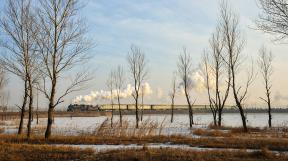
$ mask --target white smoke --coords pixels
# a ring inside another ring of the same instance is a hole
[[[85,103],[90,103],[94,101],[101,100],[107,100],[116,99],[117,97],[117,90],[115,89],[113,89],[111,93],[111,91],[99,90],[101,91],[91,91],[90,94],[86,95],[82,95],[78,96],[72,101],[74,104]],[[121,99],[123,99],[131,97],[134,92],[134,89],[131,84],[128,84],[126,88],[124,90],[120,91],[120,93],[119,95]],[[143,83],[143,85],[141,85],[141,88],[139,92],[140,94],[144,93],[144,97],[145,96],[151,95],[153,91],[152,90],[149,84],[150,83]]]
[[[141,88],[139,92],[141,96],[142,94],[142,92],[144,96],[147,96],[152,94],[153,92],[150,85],[148,84],[150,83],[145,82],[147,83],[143,83],[141,86]]]
[[[199,65],[201,66],[191,74],[188,78],[188,86],[189,90],[191,90],[193,89],[198,92],[203,92],[207,89],[206,78],[206,74],[204,72],[204,67],[203,65]],[[214,74],[213,70],[214,71],[212,67],[208,67],[209,82],[209,86],[211,90],[215,89],[216,80],[215,79]],[[182,81],[179,86],[180,93],[184,94],[184,86]]]
[[[78,103],[90,103],[97,100],[110,100],[111,98],[115,99],[117,96],[117,90],[116,89],[112,90],[112,94],[111,95],[111,91],[99,90],[101,91],[91,91],[90,94],[86,95],[82,96],[84,95],[77,96],[73,101],[73,103],[77,104]],[[133,90],[130,84],[128,84],[126,88],[122,91],[120,91],[120,95],[119,93],[120,98],[127,98],[132,95]]]

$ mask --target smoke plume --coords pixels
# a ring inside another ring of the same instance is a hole
[[[90,94],[86,95],[82,95],[78,96],[72,101],[74,104],[84,103],[90,103],[94,101],[101,100],[105,100],[116,99],[117,97],[117,90],[115,89],[113,89],[111,95],[111,91],[102,90],[98,91],[91,91]],[[123,99],[131,97],[134,92],[134,86],[133,88],[131,84],[128,84],[126,88],[124,90],[120,91],[120,93],[119,95],[121,99]],[[149,84],[150,83],[143,83],[139,92],[141,95],[143,91],[144,96],[151,95],[153,92]]]

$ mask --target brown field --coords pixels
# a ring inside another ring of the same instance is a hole
[[[249,153],[244,150],[234,151],[200,151],[182,150],[178,150],[166,148],[160,149],[154,149],[144,148],[140,150],[118,150],[101,153],[96,156],[95,160],[100,161],[124,161],[122,160],[131,161],[176,161],[225,161],[229,160],[238,161],[266,161],[271,160],[280,161],[287,160],[288,157],[284,155],[278,155],[272,154],[268,149],[263,149],[259,152],[255,152]]]
[[[59,146],[40,145],[26,144],[25,143],[19,144],[4,143],[0,142],[0,160],[3,161],[22,161],[27,160],[31,161],[35,160],[86,160],[90,157],[94,155],[93,151],[90,149],[82,149]]]
[[[199,137],[195,137],[180,135],[165,135],[161,134],[163,127],[162,123],[157,123],[147,120],[142,123],[137,130],[127,130],[129,124],[127,120],[123,120],[122,126],[118,123],[113,124],[113,128],[111,128],[109,118],[100,125],[100,126],[93,134],[84,133],[80,135],[66,136],[60,134],[54,135],[49,139],[45,139],[43,135],[45,128],[41,126],[33,128],[33,134],[31,138],[27,139],[25,134],[21,135],[11,134],[1,134],[4,128],[0,128],[0,160],[40,160],[68,160],[95,160],[100,161],[117,160],[122,161],[126,160],[131,161],[137,160],[142,161],[155,160],[177,160],[197,160],[214,160],[218,161],[227,160],[249,160],[253,161],[268,160],[288,160],[288,132],[287,128],[266,128],[262,129],[249,127],[249,132],[245,133],[242,128],[222,127],[215,127],[211,125],[206,129],[194,129],[190,132]],[[132,145],[130,144],[142,145],[144,149],[121,149],[102,152],[96,154],[94,150],[81,148],[74,148],[68,145]],[[204,150],[191,150],[183,148],[152,148],[145,146],[152,143],[154,144],[179,145],[185,145],[189,147],[201,148]],[[3,121],[0,121],[0,124],[5,125]],[[61,113],[61,115],[67,115],[67,113]],[[15,120],[9,123],[12,124],[17,120]],[[56,144],[62,146],[52,146]],[[212,150],[207,149],[212,148]]]

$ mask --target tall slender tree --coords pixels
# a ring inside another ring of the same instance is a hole
[[[87,50],[91,48],[91,45],[86,37],[86,29],[85,24],[82,19],[77,16],[81,7],[79,0],[41,0],[39,3],[40,8],[38,16],[38,23],[41,33],[37,38],[40,51],[40,55],[41,63],[43,64],[42,77],[43,82],[39,85],[39,89],[45,96],[48,100],[48,116],[47,127],[45,133],[45,138],[49,138],[51,135],[51,129],[53,121],[54,110],[60,103],[64,102],[64,97],[73,92],[83,89],[83,84],[90,80],[88,73],[82,70],[75,74],[76,75],[67,86],[67,88],[62,92],[57,88],[62,76],[76,66],[88,60],[89,56]]]
[[[176,94],[177,87],[176,86],[176,77],[177,76],[173,75],[172,82],[172,90],[170,91],[169,96],[171,100],[171,123],[173,122],[174,118],[174,106],[175,102],[174,102]]]
[[[129,68],[133,83],[134,87],[134,91],[132,95],[135,101],[135,106],[136,124],[136,128],[138,128],[139,124],[138,108],[141,85],[146,78],[148,73],[146,68],[147,64],[147,61],[144,52],[138,47],[134,45],[131,46],[131,50],[128,54],[128,57],[127,57]]]
[[[211,68],[208,61],[208,55],[205,51],[203,58],[204,68],[205,78],[205,82],[207,90],[208,97],[209,103],[209,107],[213,117],[213,120],[214,126],[217,126],[217,113],[218,109],[216,105],[215,104],[214,98],[212,98],[211,93],[211,88],[212,88],[210,84],[211,84],[210,82],[211,80],[209,79],[213,79],[211,75],[213,75],[209,72],[211,72]]]
[[[120,121],[120,126],[122,126],[122,116],[121,105],[120,100],[122,96],[121,95],[122,91],[124,87],[125,79],[125,75],[124,70],[122,66],[118,65],[116,70],[114,74],[115,74],[115,82],[116,92],[118,104],[118,108]]]
[[[178,65],[178,73],[184,92],[188,105],[189,125],[191,129],[193,124],[194,124],[193,119],[193,111],[192,107],[194,103],[191,102],[191,97],[190,93],[192,89],[193,85],[193,83],[191,79],[192,71],[192,58],[190,54],[188,53],[187,52],[186,48],[183,48],[183,52],[180,56],[179,54]]]
[[[114,88],[115,80],[115,75],[114,71],[111,71],[107,79],[106,84],[106,85],[108,89],[110,94],[109,93],[109,97],[111,104],[111,115],[110,122],[111,128],[113,128],[113,124],[114,110],[114,90],[113,92]]]
[[[213,115],[214,125],[222,126],[222,115],[227,99],[229,95],[231,79],[231,74],[228,63],[226,63],[228,59],[227,51],[225,50],[224,37],[223,33],[220,28],[222,24],[217,25],[215,33],[213,33],[210,42],[210,50],[204,53],[203,61],[204,67],[204,73],[206,81],[206,85],[208,96],[209,102],[209,106]],[[218,121],[216,116],[218,115]]]
[[[272,52],[268,52],[266,48],[264,47],[262,47],[259,52],[259,58],[258,63],[259,67],[264,83],[265,88],[265,92],[266,98],[260,97],[260,99],[267,103],[268,109],[268,124],[271,129],[272,126],[272,122],[271,103],[271,94],[272,82],[271,78],[273,73],[273,68],[272,64],[273,58]]]
[[[6,39],[1,42],[1,46],[9,51],[2,55],[1,56],[1,64],[4,69],[14,74],[23,80],[24,88],[24,94],[22,106],[20,107],[21,111],[21,116],[19,125],[18,134],[22,134],[23,125],[23,121],[28,99],[29,99],[28,107],[29,113],[27,128],[27,136],[30,137],[31,129],[32,114],[33,98],[33,86],[34,86],[39,74],[38,69],[39,71],[38,55],[35,38],[39,31],[35,22],[35,14],[31,4],[31,0],[6,0],[7,4],[4,16],[1,18],[0,22],[1,28],[6,35]]]
[[[239,27],[239,20],[238,16],[234,13],[230,9],[225,1],[223,1],[220,6],[220,18],[219,22],[221,25],[221,29],[224,35],[224,47],[226,48],[228,56],[227,62],[231,75],[231,86],[233,95],[235,102],[240,114],[243,126],[245,132],[249,131],[246,124],[246,118],[244,110],[244,106],[243,103],[247,97],[248,90],[253,81],[254,75],[253,64],[251,70],[247,72],[248,77],[245,85],[241,85],[237,76],[239,75],[241,65],[243,65],[243,58],[244,56],[242,52],[244,45],[244,40],[241,36],[241,31]]]

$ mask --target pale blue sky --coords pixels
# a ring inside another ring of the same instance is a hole
[[[208,45],[208,40],[215,27],[218,13],[218,6],[219,0],[133,0],[86,0],[86,5],[81,12],[81,16],[85,18],[89,31],[87,35],[94,41],[92,43],[98,45],[90,51],[95,57],[86,66],[93,70],[94,79],[89,89],[73,94],[66,98],[64,105],[68,105],[75,96],[89,94],[91,91],[105,89],[105,80],[110,70],[120,64],[127,68],[126,56],[132,43],[142,48],[145,52],[148,59],[149,77],[147,81],[152,87],[154,94],[148,101],[152,103],[170,103],[167,97],[173,71],[176,71],[177,58],[184,45],[192,55],[195,68],[196,68],[200,60],[202,52]],[[255,27],[253,21],[257,18],[257,14],[260,12],[254,0],[228,0],[234,10],[239,14],[243,33],[247,40],[246,48],[244,52],[253,57],[257,56],[258,49],[264,44],[270,48],[275,54],[275,70],[274,81],[275,85],[273,90],[274,94],[279,93],[284,98],[281,100],[277,100],[277,104],[286,105],[288,91],[286,82],[288,82],[287,71],[287,66],[285,60],[288,60],[287,51],[287,45],[271,43],[271,37],[249,28]],[[19,83],[14,77],[10,77],[9,89],[11,94],[11,105],[18,103],[22,93]],[[253,86],[248,103],[252,104],[262,103],[258,98],[262,96],[261,81],[257,79]],[[194,92],[193,95],[197,100],[197,104],[206,103],[205,92]],[[162,91],[162,98],[156,98],[157,91]],[[180,95],[176,102],[184,103]],[[1,7],[4,0],[0,0]],[[62,83],[58,89],[61,90]]]

